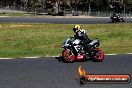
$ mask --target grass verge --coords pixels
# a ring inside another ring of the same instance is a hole
[[[10,16],[14,17],[18,16],[22,17],[26,17],[30,16],[28,17],[33,16],[48,16],[46,14],[42,13],[37,14],[36,12],[36,14],[32,12],[26,13],[27,12],[23,13],[25,12],[20,12],[14,13],[16,12],[12,13],[14,12],[2,12],[1,11],[0,16]]]
[[[64,38],[67,37],[72,36],[73,34],[72,30],[71,30],[74,25],[75,24],[50,24],[40,23],[42,24],[36,23],[0,23],[0,57],[19,57],[38,56],[47,56],[60,55],[62,50],[61,46],[61,42],[62,44]],[[101,43],[100,48],[106,53],[118,53],[116,54],[131,53],[132,51],[132,25],[131,23],[128,23],[124,24],[81,24],[82,28],[86,30],[89,37],[92,39],[97,38],[95,37],[99,38]]]
[[[25,16],[25,14],[23,13],[15,13],[3,12],[4,13],[0,13],[0,16]]]

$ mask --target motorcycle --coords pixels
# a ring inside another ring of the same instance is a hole
[[[112,22],[112,23],[117,22],[124,22],[124,19],[118,15],[119,16],[114,16],[110,17]]]
[[[70,62],[70,63],[72,62],[86,60],[92,60],[96,62],[102,62],[104,58],[104,52],[97,47],[100,45],[98,38],[97,40],[97,38],[93,40],[89,43],[87,48],[82,46],[81,44],[81,40],[78,39],[68,38],[62,43],[62,47],[64,50],[62,52],[62,58],[64,62]],[[78,51],[80,52],[82,53],[78,53]]]

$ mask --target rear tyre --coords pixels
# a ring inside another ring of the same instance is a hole
[[[104,58],[104,52],[99,49],[100,48],[95,48],[94,51],[95,52],[94,56],[92,56],[93,61],[96,62],[102,62]]]
[[[66,50],[65,49],[62,53],[63,58],[63,62],[72,63],[75,61],[75,56],[72,51]]]
[[[109,17],[111,18],[111,23],[116,23],[116,21],[113,17]]]

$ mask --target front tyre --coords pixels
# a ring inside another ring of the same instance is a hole
[[[73,63],[75,60],[75,56],[71,50],[65,50],[62,52],[63,60],[64,62]]]
[[[124,20],[125,19],[121,18],[121,22],[124,22]]]
[[[94,55],[92,57],[93,61],[96,62],[102,62],[104,58],[104,52],[99,49],[100,48],[95,48],[94,51]]]

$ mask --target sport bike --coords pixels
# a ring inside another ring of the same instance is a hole
[[[62,52],[62,60],[65,62],[72,62],[86,60],[92,60],[96,62],[102,62],[104,58],[104,52],[97,47],[100,45],[98,38],[97,40],[97,38],[93,40],[91,40],[91,41],[88,45],[87,43],[87,47],[83,47],[82,45],[82,41],[78,39],[71,38],[67,38],[67,40],[66,38],[62,44],[62,48],[64,49]]]
[[[113,23],[118,22],[124,22],[124,19],[118,15],[119,16],[114,16],[110,17],[111,19],[112,24]]]

